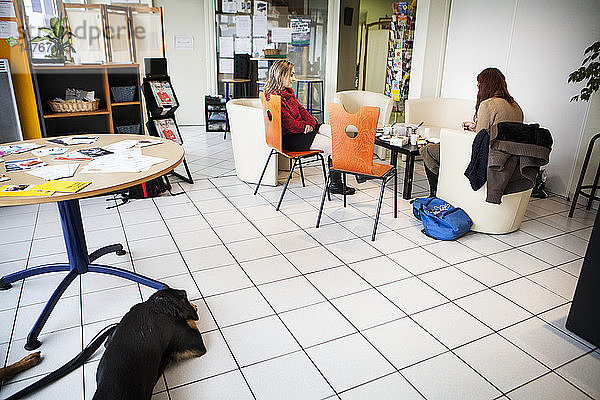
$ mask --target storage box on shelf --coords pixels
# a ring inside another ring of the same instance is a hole
[[[39,107],[41,115],[43,137],[48,137],[80,133],[113,133],[121,131],[118,127],[138,125],[137,133],[142,133],[143,118],[140,97],[139,64],[129,64],[77,65],[71,64],[63,66],[34,66],[33,69],[37,87]],[[52,110],[49,102],[56,98],[64,98],[66,88],[75,88],[89,90],[93,90],[98,104],[86,111],[79,111],[81,107],[65,112],[56,112]]]

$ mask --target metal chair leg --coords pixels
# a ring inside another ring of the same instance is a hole
[[[343,186],[342,184],[343,192],[343,205],[345,208],[347,204],[346,197],[346,172],[342,173],[342,180]]]
[[[382,182],[380,194],[378,202],[375,220],[371,240],[374,241],[375,239],[376,231],[379,219],[381,206],[382,204],[383,197],[386,183],[387,183],[387,179],[382,179]]]
[[[291,178],[297,162],[298,160],[298,158],[294,158],[294,162],[290,171],[284,187],[279,200],[278,204],[276,208],[276,211],[279,211],[282,201],[290,180]]]
[[[580,175],[571,206],[568,217],[572,217],[577,204],[577,201],[580,194],[583,182],[591,156],[594,147],[595,141],[600,138],[600,133],[595,135],[594,135],[590,141],[582,167]],[[599,166],[599,173],[600,171],[600,164]]]
[[[273,153],[276,150],[271,149],[270,153],[268,157],[265,165],[262,172],[256,187],[254,193],[254,195],[256,195],[258,191],[259,187],[265,173],[271,157]]]
[[[324,158],[321,154],[317,154],[317,158],[318,158],[321,160],[324,177],[324,181],[327,181],[327,174],[325,166]],[[328,201],[331,201],[331,198],[330,193],[327,186],[326,190],[327,192]]]
[[[590,197],[588,200],[587,207],[586,205],[586,210],[590,210],[598,187],[598,182],[600,178],[600,164],[599,166],[595,176],[592,188],[591,187]]]
[[[326,193],[329,194],[329,190],[328,189],[331,171],[329,171],[329,173],[325,180],[325,182],[322,196],[319,211],[317,220],[316,224],[316,228],[319,228],[324,204],[325,198]]]
[[[306,186],[305,183],[303,171],[301,160],[299,157],[298,162],[298,163],[300,171],[302,186],[304,187]]]

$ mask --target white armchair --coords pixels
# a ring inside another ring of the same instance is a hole
[[[358,113],[361,106],[370,106],[379,107],[380,111],[378,122],[378,127],[381,127],[389,123],[393,105],[393,100],[389,97],[382,94],[368,91],[349,90],[336,93],[332,102],[342,104],[349,113]]]
[[[405,110],[406,114],[405,123],[417,124],[424,122],[425,126],[431,127],[455,129],[462,129],[462,121],[473,121],[475,102],[471,100],[448,98],[422,98],[420,99],[408,99],[405,103]]]
[[[236,173],[238,178],[248,183],[257,183],[259,179],[266,160],[272,150],[266,145],[263,114],[261,101],[257,98],[253,99],[233,99],[227,102],[226,106],[229,120]],[[263,185],[277,186],[278,163],[271,160],[262,181]]]
[[[438,180],[437,196],[455,206],[463,209],[473,220],[472,231],[494,234],[508,233],[519,229],[521,223],[527,207],[532,190],[505,195],[501,198],[501,204],[497,205],[486,202],[487,184],[478,190],[473,192],[468,179],[463,175],[470,161],[473,141],[476,133],[442,128],[440,132],[441,146],[439,179]]]

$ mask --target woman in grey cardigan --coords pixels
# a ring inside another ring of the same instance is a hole
[[[523,113],[520,107],[514,99],[508,92],[505,78],[501,71],[496,68],[485,68],[477,77],[477,83],[478,91],[475,109],[474,122],[469,121],[463,122],[463,129],[474,132],[478,132],[483,129],[489,130],[494,125],[500,122],[523,122]],[[429,144],[421,148],[420,152],[424,160],[426,174],[429,182],[430,190],[430,196],[436,195],[438,177],[439,173],[440,149],[440,144]]]

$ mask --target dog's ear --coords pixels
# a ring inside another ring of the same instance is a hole
[[[155,306],[158,312],[168,314],[181,319],[198,321],[199,317],[194,307],[190,303],[187,298],[186,292],[183,290],[177,290],[168,288],[170,289],[164,289],[157,292],[150,297],[154,299]]]

